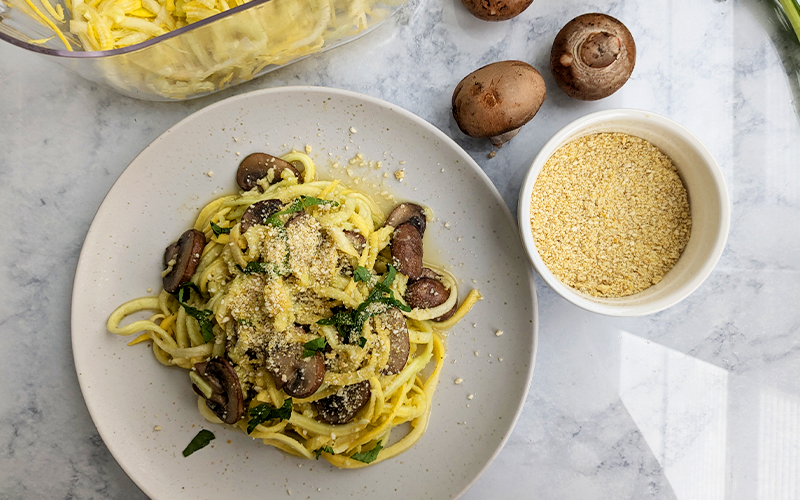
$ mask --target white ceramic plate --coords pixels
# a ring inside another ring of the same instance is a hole
[[[76,369],[88,409],[106,445],[127,474],[153,499],[204,498],[321,498],[442,499],[459,497],[478,478],[509,436],[525,400],[534,365],[537,334],[536,300],[532,273],[509,211],[488,178],[467,154],[439,130],[403,109],[367,96],[333,89],[299,87],[272,89],[241,95],[205,108],[177,124],[148,146],[125,170],[102,203],[86,237],[77,268],[72,302],[72,340]],[[207,423],[197,412],[197,401],[185,371],[161,366],[146,345],[126,346],[128,340],[106,332],[105,325],[110,312],[122,302],[159,291],[163,249],[193,223],[200,207],[218,195],[236,192],[235,171],[242,158],[255,150],[281,154],[292,148],[303,149],[308,144],[323,176],[353,185],[345,169],[328,167],[329,158],[345,162],[360,152],[366,160],[382,161],[380,169],[347,165],[369,191],[390,191],[399,200],[413,200],[431,207],[437,217],[425,234],[426,257],[444,265],[461,279],[460,296],[477,286],[485,297],[449,335],[447,355],[428,430],[412,449],[396,458],[357,471],[339,470],[326,462],[295,458],[228,428]],[[180,453],[200,428],[210,428],[217,436],[212,445],[185,459]],[[393,172],[405,169],[404,182],[396,181]]]

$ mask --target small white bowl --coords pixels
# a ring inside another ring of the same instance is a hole
[[[641,316],[658,312],[674,305],[692,293],[709,275],[718,261],[725,246],[730,224],[730,203],[722,173],[717,163],[705,146],[688,130],[671,120],[651,112],[631,109],[614,109],[594,113],[575,120],[555,134],[538,153],[526,176],[520,192],[518,211],[518,219],[520,234],[530,260],[537,272],[548,285],[568,301],[589,311],[610,316]],[[689,242],[676,264],[659,283],[639,293],[619,298],[601,298],[582,293],[562,283],[545,265],[536,248],[530,224],[531,194],[538,175],[545,163],[560,147],[577,138],[601,132],[621,132],[647,140],[672,159],[687,191],[692,217],[692,227]]]

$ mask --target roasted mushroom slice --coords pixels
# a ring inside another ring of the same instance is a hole
[[[183,233],[176,243],[169,245],[166,249],[164,257],[164,267],[170,271],[163,278],[163,285],[165,290],[170,293],[174,292],[183,284],[189,281],[197,268],[205,243],[205,237],[203,233],[194,229],[190,229]]]
[[[397,227],[401,224],[407,222],[411,222],[419,229],[420,234],[424,236],[427,221],[424,210],[421,206],[411,203],[403,203],[394,208],[386,220],[385,225],[388,226]]]
[[[438,279],[429,277],[423,277],[410,283],[406,288],[405,299],[409,306],[414,308],[427,309],[439,306],[447,301],[450,297],[450,293]],[[433,319],[433,321],[444,321],[452,316],[458,307],[456,303],[449,311],[438,317]],[[434,271],[426,270],[435,275]]]
[[[321,352],[307,358],[302,358],[303,348],[301,343],[291,343],[281,347],[271,350],[268,354],[266,361],[266,368],[273,375],[277,389],[283,389],[287,395],[297,398],[305,398],[314,394],[323,382],[325,371],[324,359]]]
[[[390,375],[398,373],[406,366],[410,349],[410,343],[408,330],[405,318],[401,311],[397,308],[393,307],[378,315],[376,317],[383,329],[387,330],[390,343],[390,351],[387,363],[382,373],[385,375]]]
[[[411,280],[418,279],[422,271],[423,246],[421,233],[415,224],[410,221],[401,224],[396,228],[392,237],[391,246],[391,253],[393,262],[399,271],[407,276]]]
[[[281,159],[265,153],[253,153],[246,157],[240,164],[237,173],[237,183],[243,190],[248,191],[258,186],[258,181],[265,177],[270,184],[276,183],[282,179],[282,172],[287,169],[300,181],[300,173],[292,164]]]
[[[194,381],[192,387],[197,394],[205,398],[207,405],[217,417],[227,424],[234,424],[244,415],[244,399],[239,379],[232,365],[224,358],[216,357],[207,362],[194,364],[195,372],[191,372],[200,379]],[[202,389],[198,385],[206,385]]]
[[[367,244],[366,239],[363,235],[358,232],[349,230],[343,230],[344,234],[357,252],[361,253]]]
[[[280,211],[284,203],[277,199],[269,199],[254,203],[248,207],[242,216],[240,230],[242,235],[251,227],[255,225],[264,225],[269,217]]]
[[[439,279],[440,275],[431,269],[426,267],[423,267],[420,276],[420,278],[424,278]]]
[[[371,387],[369,381],[365,380],[356,384],[345,386],[335,394],[319,400],[313,403],[321,420],[329,424],[336,425],[344,424],[352,420],[361,409],[370,401],[371,391]]]

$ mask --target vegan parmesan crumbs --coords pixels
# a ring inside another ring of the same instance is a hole
[[[674,265],[687,245],[690,236],[692,223],[687,193],[672,161],[648,141],[622,133],[600,133],[577,139],[560,148],[546,163],[539,174],[533,189],[531,201],[531,228],[538,251],[548,269],[563,283],[581,292],[600,297],[621,297],[638,293],[659,282]]]

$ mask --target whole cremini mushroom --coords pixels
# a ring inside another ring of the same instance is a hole
[[[462,0],[463,4],[469,12],[478,18],[487,21],[502,21],[510,19],[517,16],[530,6],[533,0]]]
[[[623,23],[608,15],[597,13],[580,15],[563,27],[556,37],[551,51],[550,66],[555,81],[564,92],[576,99],[590,101],[608,97],[624,85],[633,71],[636,57],[636,48],[632,35]]]
[[[466,135],[477,138],[490,138],[493,145],[500,147],[518,133],[520,128],[533,118],[541,107],[546,95],[546,87],[540,73],[532,66],[522,61],[510,60],[492,63],[477,70],[466,77],[456,86],[452,100],[452,113],[459,127]]]

